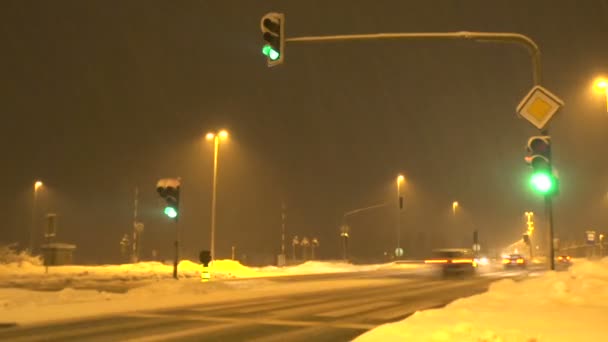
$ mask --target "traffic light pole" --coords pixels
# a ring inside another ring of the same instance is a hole
[[[546,214],[548,218],[549,222],[549,233],[550,245],[549,249],[550,267],[551,270],[555,270],[555,254],[554,237],[553,220],[553,216],[552,209],[553,211],[552,198],[552,194],[546,194],[545,197],[545,205],[547,213]]]
[[[494,42],[511,43],[522,45],[527,48],[530,53],[532,68],[532,77],[534,85],[540,85],[542,77],[541,64],[541,54],[538,45],[530,38],[524,35],[516,33],[494,32],[475,32],[461,31],[459,32],[431,32],[409,33],[388,33],[366,34],[335,35],[331,36],[309,36],[289,38],[285,37],[285,43],[310,42],[326,42],[339,41],[362,40],[395,39],[426,40],[472,40],[478,42]],[[554,237],[553,222],[552,195],[545,196],[545,205],[549,223],[550,247],[550,266],[553,271],[555,268],[554,260],[553,235]],[[543,134],[548,135],[548,130],[544,130]]]
[[[178,273],[179,253],[179,242],[180,238],[178,222],[178,217],[177,215],[174,219],[175,224],[176,234],[174,245],[175,247],[175,252],[173,272],[173,277],[174,279],[178,279]]]
[[[456,40],[460,39],[471,40],[479,42],[500,42],[513,43],[525,46],[531,54],[533,71],[533,79],[534,85],[540,85],[542,76],[541,71],[541,67],[540,50],[537,44],[530,38],[524,35],[516,33],[490,32],[475,32],[461,31],[459,32],[431,32],[409,33],[387,33],[365,34],[334,35],[332,36],[310,36],[289,38],[285,38],[285,43],[302,42],[326,42],[337,41],[360,40],[397,39],[428,40],[428,39],[441,40]]]
[[[545,195],[545,206],[546,214],[549,226],[549,259],[550,270],[555,271],[555,257],[554,234],[553,211],[553,199],[555,190]],[[552,161],[552,148],[549,148],[548,153],[549,160]],[[543,135],[549,136],[549,129],[542,130]],[[553,176],[553,171],[552,164],[550,171]]]

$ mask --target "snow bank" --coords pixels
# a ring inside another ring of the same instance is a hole
[[[42,264],[40,257],[31,255],[25,251],[17,252],[16,244],[12,244],[8,245],[0,246],[0,264],[8,264],[29,266],[32,265],[36,265],[38,266]]]
[[[567,272],[548,272],[539,277],[520,282],[509,280],[502,280],[492,284],[488,292],[478,295],[458,300],[441,309],[418,312],[403,321],[382,325],[360,336],[356,341],[486,341],[490,342],[509,341],[535,342],[605,341],[608,335],[607,319],[608,315],[608,257],[599,262],[581,261],[575,263]]]
[[[24,324],[102,315],[106,314],[181,306],[213,301],[223,301],[260,296],[273,296],[281,292],[290,293],[311,291],[332,286],[332,281],[285,282],[281,283],[273,282],[271,278],[280,276],[344,272],[355,272],[394,268],[398,269],[419,267],[421,265],[399,265],[391,264],[358,266],[344,263],[308,262],[300,265],[281,268],[271,266],[258,268],[247,267],[234,260],[216,260],[210,266],[212,282],[200,283],[201,265],[185,260],[178,265],[180,281],[171,280],[173,266],[155,262],[144,262],[135,264],[90,266],[64,266],[50,267],[47,275],[44,266],[23,262],[0,265],[0,323],[13,323]],[[343,281],[339,283],[340,288],[352,286],[367,286],[373,279]],[[36,290],[55,290],[51,291],[31,291]]]
[[[0,264],[0,287],[18,287],[42,290],[58,290],[66,287],[103,289],[111,291],[125,291],[129,288],[139,286],[159,280],[172,278],[173,266],[157,262],[143,262],[134,264],[89,266],[58,266],[50,267],[47,274],[44,266],[34,264],[27,262]],[[213,279],[251,278],[328,273],[369,271],[390,268],[416,268],[422,265],[398,265],[392,264],[370,265],[353,265],[345,263],[335,263],[311,261],[299,265],[279,268],[272,266],[258,268],[245,266],[234,260],[217,260],[212,262],[209,269]],[[185,260],[178,265],[178,273],[180,278],[199,278],[202,268],[200,264]]]
[[[399,283],[396,279],[386,280],[366,279],[314,280],[303,282],[277,282],[269,278],[251,278],[201,283],[199,279],[183,279],[178,281],[171,279],[164,279],[148,285],[132,289],[125,293],[111,293],[94,290],[77,290],[69,288],[58,291],[38,291],[10,288],[0,288],[0,323],[24,325],[89,317],[97,317],[112,314],[137,312],[167,308],[174,308],[193,305],[232,301],[281,295],[317,292],[319,288],[336,288],[345,289],[357,287],[367,287],[374,284],[388,282],[392,284]]]

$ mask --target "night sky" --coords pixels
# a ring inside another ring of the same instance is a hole
[[[121,261],[119,243],[123,234],[131,231],[134,187],[140,187],[140,219],[145,223],[143,258],[156,248],[164,259],[171,258],[174,227],[162,213],[162,202],[154,190],[157,178],[179,176],[183,179],[181,221],[185,257],[192,257],[209,245],[213,150],[204,137],[207,131],[226,127],[232,136],[220,146],[218,190],[217,257],[228,257],[234,244],[238,257],[250,263],[270,263],[280,248],[281,201],[287,203],[287,239],[294,235],[319,238],[322,258],[339,258],[339,225],[345,211],[390,200],[388,207],[349,218],[352,256],[357,261],[374,260],[395,249],[397,216],[396,177],[401,172],[406,177],[402,240],[407,256],[421,256],[431,248],[469,246],[473,229],[478,229],[483,246],[498,247],[519,239],[525,228],[523,211],[536,211],[540,235],[544,232],[542,199],[526,185],[530,171],[524,161],[526,139],[538,131],[515,114],[515,107],[532,86],[530,59],[526,50],[520,46],[462,41],[382,41],[287,44],[285,65],[267,69],[261,46],[260,18],[268,11],[285,12],[287,37],[355,33],[449,31],[508,31],[530,35],[541,47],[544,76],[542,84],[567,103],[550,124],[554,159],[563,186],[555,205],[556,235],[564,240],[582,239],[587,228],[608,231],[608,159],[604,150],[608,143],[608,117],[605,98],[590,91],[593,78],[608,71],[608,1],[347,1],[4,1],[0,4],[0,98],[3,195],[0,199],[0,243],[18,242],[26,246],[32,216],[34,180],[41,179],[46,184],[40,194],[35,219],[41,236],[44,213],[55,212],[59,215],[58,240],[77,244],[77,263],[108,263]],[[454,218],[451,210],[455,199],[462,208]]]

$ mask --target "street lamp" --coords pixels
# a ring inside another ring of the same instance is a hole
[[[457,214],[456,213],[456,211],[459,206],[459,202],[458,201],[454,201],[452,204],[452,207],[453,215]]]
[[[395,253],[397,257],[403,256],[403,252],[400,246],[401,232],[401,215],[403,207],[403,197],[401,194],[401,186],[404,182],[405,181],[405,177],[401,174],[399,174],[396,180],[397,184],[397,192],[399,205],[399,209],[397,225],[397,247]]]
[[[604,94],[606,98],[606,102],[607,110],[608,112],[608,79],[602,77],[598,77],[594,82],[594,86],[595,90]]]
[[[34,239],[36,231],[36,214],[38,193],[42,186],[43,186],[43,182],[39,180],[37,180],[34,184],[34,194],[32,210],[32,220],[30,229],[29,248],[30,253],[33,253],[34,245]]]
[[[214,144],[214,155],[213,178],[212,197],[211,220],[211,235],[210,250],[211,260],[215,260],[215,235],[216,213],[216,196],[217,180],[218,160],[218,156],[220,140],[224,140],[228,138],[228,132],[225,130],[221,130],[218,132],[210,132],[206,134],[206,140],[210,141],[213,140]]]

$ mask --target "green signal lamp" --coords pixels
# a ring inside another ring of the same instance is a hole
[[[269,57],[270,59],[274,61],[280,58],[280,53],[267,44],[268,45],[264,45],[262,52],[265,56]]]
[[[164,214],[168,216],[170,218],[176,218],[178,214],[175,208],[167,206],[164,210]]]
[[[534,190],[542,194],[547,194],[551,192],[554,188],[554,178],[549,173],[541,172],[533,174],[531,180],[531,184]]]

